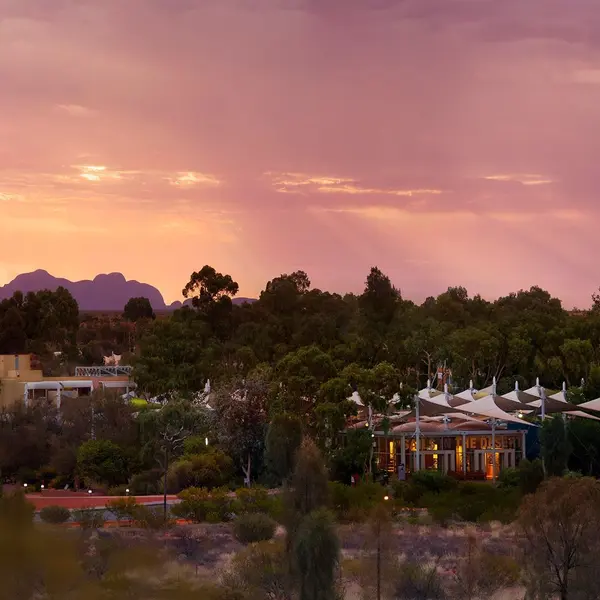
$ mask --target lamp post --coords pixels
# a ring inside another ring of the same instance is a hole
[[[377,536],[377,566],[376,564],[377,572],[377,579],[376,594],[377,600],[381,600],[381,527],[382,519],[378,517],[376,522],[377,530],[376,532]],[[389,500],[389,496],[386,494],[383,499],[385,503]]]

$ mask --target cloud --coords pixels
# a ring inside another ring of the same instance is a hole
[[[277,174],[268,172],[264,175],[270,179],[273,186],[278,192],[289,193],[298,193],[302,194],[311,193],[366,195],[384,195],[399,196],[436,195],[441,194],[443,190],[433,189],[401,189],[370,187],[362,185],[354,179],[331,176],[314,176],[298,173],[285,173]]]
[[[525,185],[545,185],[553,183],[553,179],[546,178],[542,175],[536,174],[504,174],[500,175],[489,175],[484,177],[484,179],[492,181],[511,182],[516,182]]]
[[[72,104],[60,104],[56,106],[56,109],[65,113],[73,117],[81,118],[94,117],[97,113],[93,110],[80,105]]]

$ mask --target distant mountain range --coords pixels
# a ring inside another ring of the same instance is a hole
[[[38,270],[33,272],[19,275],[9,283],[0,287],[0,301],[10,297],[18,290],[24,293],[48,289],[53,291],[62,286],[68,290],[77,301],[81,311],[121,311],[129,299],[133,297],[147,297],[155,311],[162,311],[175,310],[182,307],[184,303],[177,301],[167,306],[160,291],[152,285],[132,280],[127,280],[122,273],[99,274],[93,280],[71,281],[67,279],[54,277],[45,270]],[[239,297],[233,300],[234,304],[241,304],[255,301],[255,299]],[[191,303],[186,299],[185,304]]]

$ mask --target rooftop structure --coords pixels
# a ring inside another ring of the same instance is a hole
[[[474,389],[472,383],[468,389],[454,395],[450,393],[446,384],[442,393],[429,385],[415,395],[412,410],[392,411],[385,415],[374,414],[370,406],[366,407],[358,394],[354,393],[348,400],[355,401],[364,419],[352,424],[351,428],[369,428],[373,438],[373,455],[378,469],[405,475],[423,469],[430,469],[452,474],[465,479],[495,479],[503,469],[517,466],[526,455],[526,437],[531,428],[537,428],[547,415],[560,414],[566,419],[575,418],[600,419],[593,411],[600,413],[600,399],[576,405],[567,401],[566,384],[560,392],[547,392],[538,380],[534,386],[522,392],[515,383],[515,389],[504,395],[497,395],[495,379],[491,387],[478,391]]]
[[[62,398],[89,395],[96,389],[112,388],[121,390],[125,393],[135,388],[135,384],[131,379],[131,367],[77,367],[75,377],[45,377],[41,369],[32,367],[32,356],[28,355],[0,355],[0,407],[6,407],[22,400],[26,405],[31,401],[41,398],[50,399],[60,405]],[[79,369],[86,370],[84,375]]]

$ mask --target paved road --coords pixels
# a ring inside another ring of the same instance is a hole
[[[59,496],[54,496],[50,493],[30,494],[26,496],[28,501],[32,503],[38,511],[46,506],[53,505],[58,505],[73,510],[85,508],[104,508],[108,502],[115,500],[117,496],[101,496],[92,494],[87,496],[67,496],[63,495]],[[163,504],[163,495],[154,495],[152,496],[134,496],[137,503],[149,505],[154,504]],[[166,497],[169,504],[174,503],[178,498],[174,495],[170,495]]]

